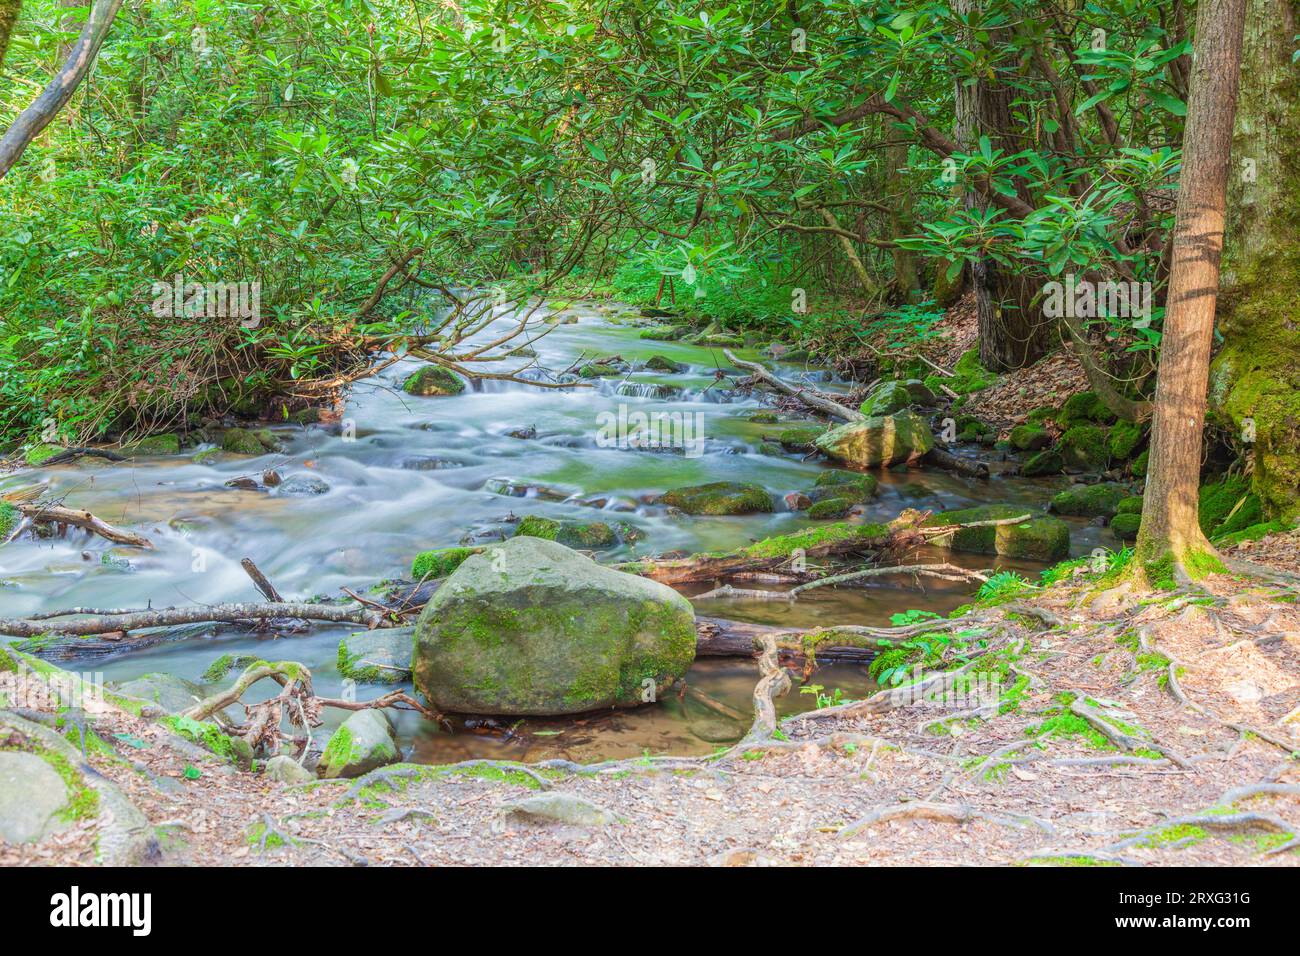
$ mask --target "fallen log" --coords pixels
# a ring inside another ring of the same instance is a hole
[[[806,388],[797,387],[783,381],[759,363],[739,359],[728,349],[723,348],[724,354],[731,363],[767,384],[776,390],[795,398],[812,408],[832,417],[848,422],[859,421],[866,417],[860,411],[843,405],[821,394]]]
[[[965,476],[986,479],[990,478],[990,472],[987,463],[980,461],[971,461],[954,456],[937,442],[921,459],[921,464],[926,464],[938,469]]]
[[[72,621],[54,621],[47,619],[0,619],[0,633],[20,637],[34,637],[40,635],[95,635],[193,623],[236,623],[284,618],[298,618],[339,623],[349,623],[374,628],[383,625],[386,616],[377,611],[345,605],[267,602],[259,604],[239,603],[137,610],[116,614],[91,616]]]
[[[35,523],[53,523],[78,527],[120,544],[152,549],[152,544],[148,539],[129,531],[118,528],[103,521],[88,511],[77,510],[56,505],[26,504],[17,504],[15,509]]]

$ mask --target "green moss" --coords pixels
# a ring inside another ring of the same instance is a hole
[[[66,450],[58,445],[43,442],[28,450],[25,456],[25,460],[28,465],[35,467],[42,464],[52,457]]]
[[[552,519],[536,515],[529,515],[520,520],[516,528],[515,536],[535,537],[547,540],[555,540],[560,530],[560,522]]]
[[[1065,465],[1088,470],[1099,470],[1105,468],[1109,460],[1108,440],[1107,431],[1095,425],[1082,424],[1071,427],[1064,432],[1057,446]]]
[[[1143,439],[1143,427],[1137,423],[1120,420],[1111,427],[1108,437],[1108,451],[1111,459],[1115,461],[1124,461],[1130,458]]]
[[[142,456],[162,456],[179,454],[181,445],[179,436],[174,433],[167,433],[145,437],[127,446],[124,450],[131,454]]]
[[[1021,476],[1030,477],[1058,474],[1064,469],[1064,462],[1060,453],[1054,449],[1047,449],[1033,455],[1025,461],[1020,470]]]
[[[1244,476],[1230,476],[1220,481],[1204,485],[1199,491],[1198,518],[1203,533],[1210,538],[1240,531],[1264,520],[1261,501],[1252,491],[1249,479]]]
[[[201,676],[202,681],[212,683],[222,680],[233,670],[238,669],[242,670],[256,662],[257,658],[251,655],[239,655],[225,654],[216,659],[204,672]]]
[[[1036,857],[1023,863],[1027,866],[1052,866],[1075,867],[1118,867],[1123,865],[1116,861],[1100,859],[1085,855],[1068,855],[1064,856],[1048,856]]]
[[[1064,403],[1056,420],[1066,428],[1083,423],[1094,423],[1107,424],[1116,421],[1116,415],[1108,409],[1096,393],[1089,391],[1073,395]]]
[[[811,505],[807,511],[808,517],[814,520],[822,520],[843,518],[853,506],[854,502],[847,498],[837,497],[826,498]]]
[[[1133,476],[1137,478],[1143,478],[1146,476],[1149,463],[1149,450],[1145,450],[1134,459],[1130,466],[1130,471]]]
[[[15,507],[8,502],[0,501],[0,544],[4,541],[20,521],[21,515]]]
[[[749,546],[719,557],[741,557],[746,556],[758,558],[791,557],[797,550],[810,554],[820,548],[847,541],[860,540],[864,550],[879,545],[889,534],[888,526],[878,524],[864,524],[837,523],[823,527],[807,529],[789,534],[765,539]]]
[[[779,420],[779,416],[773,412],[759,411],[761,412],[755,412],[748,416],[746,420],[752,423],[759,424],[776,424]]]
[[[1142,496],[1130,496],[1123,499],[1116,505],[1116,514],[1135,514],[1139,515],[1143,512],[1144,500]]]
[[[876,494],[878,489],[878,480],[872,475],[836,469],[823,473],[818,479],[814,488],[809,493],[809,498],[814,504],[834,498],[847,500],[851,503],[864,503],[871,500]]]
[[[1098,750],[1111,750],[1115,749],[1106,737],[1083,718],[1066,709],[1044,720],[1041,724],[1026,728],[1026,735],[1033,737],[1042,737],[1049,734],[1055,737],[1070,738],[1078,738],[1091,748]]]
[[[942,380],[944,384],[959,395],[964,395],[987,388],[996,382],[997,376],[983,367],[979,361],[978,348],[972,348],[963,354],[954,366],[954,377]]]
[[[1297,526],[1292,522],[1284,520],[1275,520],[1255,524],[1236,532],[1215,537],[1213,542],[1217,547],[1224,548],[1231,547],[1245,541],[1252,541],[1259,540],[1271,534],[1289,532]]]
[[[785,448],[799,450],[807,450],[811,449],[815,440],[827,431],[826,426],[816,425],[808,425],[806,426],[793,426],[783,429],[775,436],[775,440]]]
[[[1152,834],[1136,845],[1147,848],[1160,848],[1176,843],[1194,843],[1208,838],[1208,834],[1202,827],[1186,824],[1179,824],[1167,827]]]
[[[222,435],[221,450],[235,454],[256,455],[263,455],[267,450],[263,443],[254,432],[241,428],[230,428]]]
[[[421,552],[413,561],[411,572],[413,579],[417,581],[445,577],[457,568],[467,558],[481,549],[457,547]]]
[[[1074,516],[1093,517],[1113,517],[1117,512],[1120,502],[1130,497],[1127,487],[1116,483],[1101,483],[1087,486],[1075,486],[1059,493],[1052,498],[1051,510],[1059,514]]]
[[[1115,536],[1125,541],[1131,541],[1136,540],[1141,520],[1140,514],[1124,513],[1126,514],[1118,514],[1111,520],[1110,525],[1111,530]]]
[[[1025,507],[1008,505],[990,505],[945,512],[927,519],[925,526],[929,527],[1001,520],[1029,514],[1029,519],[1015,524],[990,525],[959,529],[952,534],[933,539],[934,545],[972,553],[991,554],[1045,561],[1058,561],[1069,551],[1069,528],[1059,519],[1043,515]]]
[[[1028,424],[1021,424],[1011,430],[1009,437],[1011,445],[1019,450],[1039,451],[1049,445],[1051,440],[1050,435],[1046,429],[1038,425]]]
[[[419,396],[444,396],[460,394],[464,390],[465,384],[458,376],[441,366],[430,364],[421,367],[404,381],[402,387],[406,393]]]
[[[910,393],[902,382],[894,381],[888,381],[879,386],[860,406],[860,412],[867,417],[889,415],[906,408],[912,403],[912,398]]]
[[[57,773],[64,783],[68,801],[56,816],[61,820],[70,822],[94,818],[99,812],[99,793],[86,784],[79,770],[62,754],[46,748],[20,734],[10,736],[11,741],[16,739],[21,742],[0,746],[0,751],[12,751],[30,753],[40,758]]]
[[[660,497],[658,502],[678,509],[691,515],[732,515],[774,511],[774,505],[770,494],[758,485],[723,481],[671,490]]]
[[[234,761],[237,755],[237,750],[232,738],[226,735],[215,723],[195,720],[181,715],[169,715],[159,719],[160,724],[167,727],[179,736],[197,744],[215,755],[229,761]]]
[[[321,763],[333,767],[341,767],[347,764],[354,755],[354,739],[350,730],[342,725],[331,735],[321,759]]]

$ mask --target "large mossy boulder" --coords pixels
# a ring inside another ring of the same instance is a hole
[[[1233,475],[1202,486],[1199,491],[1198,508],[1198,519],[1203,532],[1207,537],[1214,538],[1239,531],[1263,521],[1264,517],[1261,500],[1254,492],[1249,478],[1241,475]]]
[[[1142,515],[1138,513],[1119,513],[1111,520],[1110,527],[1114,535],[1122,541],[1134,541],[1137,537]]]
[[[467,559],[443,584],[420,615],[415,634],[413,664],[415,686],[439,711],[511,715],[559,715],[613,707],[631,707],[653,699],[684,675],[694,658],[696,635],[693,610],[686,599],[663,584],[605,567],[557,543],[540,538],[516,537]]]
[[[930,451],[934,445],[934,438],[926,421],[911,411],[901,411],[889,416],[878,416],[844,424],[825,433],[814,442],[815,447],[830,458],[857,467],[879,467],[915,461]]]
[[[1089,423],[1100,424],[1108,424],[1116,420],[1116,416],[1104,403],[1096,393],[1089,391],[1074,394],[1065,401],[1057,415],[1057,422],[1067,429],[1076,425]]]
[[[1127,486],[1118,483],[1106,482],[1092,485],[1071,487],[1055,495],[1050,504],[1050,510],[1058,514],[1082,517],[1113,517],[1118,511],[1120,503],[1131,496]]]
[[[999,504],[943,512],[928,519],[924,525],[932,527],[994,521],[1030,515],[1027,520],[1011,524],[987,525],[960,529],[932,540],[933,544],[953,550],[973,553],[988,554],[1050,562],[1055,562],[1067,557],[1069,550],[1069,528],[1063,521],[1022,506]]]
[[[716,482],[702,485],[685,487],[669,491],[658,498],[657,503],[673,507],[691,515],[734,515],[773,512],[774,505],[771,495],[763,488],[753,484],[730,482]]]
[[[399,760],[400,754],[393,725],[383,710],[368,709],[358,711],[349,716],[330,738],[318,765],[318,775],[324,779],[353,778]]]
[[[422,367],[405,379],[402,385],[403,390],[409,394],[419,396],[447,396],[459,394],[465,389],[465,382],[450,371],[438,365],[429,364]]]
[[[1025,423],[1012,428],[1009,435],[1009,440],[1012,446],[1018,450],[1025,451],[1039,451],[1051,444],[1051,435],[1045,428],[1039,425]]]

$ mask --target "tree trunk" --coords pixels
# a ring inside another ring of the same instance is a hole
[[[1008,273],[986,256],[972,263],[970,273],[976,299],[980,364],[992,372],[1004,372],[1032,365],[1047,352],[1049,344],[1049,325],[1033,302],[1034,290],[1028,276]],[[1016,128],[1010,110],[1015,91],[1004,84],[982,77],[969,87],[959,75],[956,87],[956,108],[955,137],[962,150],[969,153],[976,149],[981,135],[988,136],[993,145],[1010,153],[1020,152],[1024,145],[1011,131]],[[975,189],[965,191],[964,202],[967,208],[983,210],[989,203]],[[976,12],[979,0],[956,0],[954,10],[962,15]],[[1031,197],[1021,189],[1018,198],[1027,203]]]
[[[0,68],[3,68],[9,44],[13,34],[13,30],[21,10],[22,0],[0,0]]]
[[[1210,357],[1224,231],[1227,179],[1241,59],[1245,0],[1203,0],[1198,12],[1193,76],[1184,141],[1167,305],[1160,355],[1149,466],[1141,525],[1136,548],[1139,563],[1150,577],[1168,577],[1163,565],[1172,560],[1174,576],[1195,576],[1217,562],[1198,522],[1198,492]]]
[[[1300,239],[1295,230],[1300,218],[1300,197],[1294,178],[1300,166],[1300,78],[1292,62],[1293,38],[1300,30],[1295,0],[1248,0],[1241,89],[1233,140],[1233,160],[1230,168],[1228,218],[1219,317],[1224,346],[1211,368],[1211,412],[1252,464],[1252,484],[1267,517],[1300,518],[1300,321]]]
[[[906,145],[898,144],[886,149],[886,179],[885,188],[886,200],[889,207],[889,234],[891,239],[901,238],[914,233],[912,194],[902,176],[902,171],[907,163],[908,149]],[[920,289],[919,271],[916,254],[910,250],[896,246],[892,251],[895,290],[901,302],[913,302],[917,300]]]

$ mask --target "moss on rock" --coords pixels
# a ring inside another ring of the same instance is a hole
[[[24,459],[29,466],[35,467],[39,466],[52,457],[66,450],[61,446],[49,443],[42,443],[33,447],[26,452]]]
[[[913,412],[904,410],[889,416],[872,417],[842,425],[827,432],[816,440],[815,447],[830,458],[858,467],[866,468],[891,465],[914,461],[928,453],[934,447],[934,438],[926,421]]]
[[[1114,483],[1101,483],[1087,486],[1075,486],[1059,493],[1052,498],[1050,510],[1062,515],[1089,517],[1113,517],[1117,512],[1119,503],[1130,496],[1128,489],[1122,484]]]
[[[1058,474],[1063,470],[1064,464],[1061,454],[1054,449],[1046,449],[1035,454],[1025,461],[1020,470],[1021,476],[1030,477]]]
[[[815,520],[835,519],[844,517],[855,503],[849,499],[842,497],[830,497],[821,500],[811,505],[807,511],[808,517]]]
[[[933,539],[935,545],[959,551],[1030,559],[1051,562],[1060,561],[1069,552],[1069,528],[1059,519],[1037,513],[1025,507],[1000,504],[944,512],[927,520],[924,525],[929,527],[1008,519],[1030,514],[1030,519],[1017,523],[967,528]]]
[[[1106,429],[1093,425],[1082,424],[1069,427],[1062,436],[1057,447],[1066,466],[1090,470],[1099,470],[1105,468],[1109,460],[1109,455]]]
[[[1108,450],[1110,458],[1115,461],[1124,461],[1129,459],[1142,441],[1144,436],[1143,427],[1137,423],[1120,420],[1111,427],[1108,437]]]
[[[732,482],[715,482],[707,484],[674,489],[660,496],[656,501],[694,515],[732,515],[771,512],[775,509],[771,495],[758,485]]]
[[[1048,431],[1040,425],[1028,424],[1021,424],[1012,429],[1009,436],[1010,443],[1015,448],[1022,451],[1038,451],[1047,447],[1051,442],[1051,437]]]
[[[422,552],[414,559],[411,570],[412,576],[416,581],[445,577],[453,571],[467,558],[479,549],[463,547],[453,547]]]
[[[464,381],[450,371],[438,365],[429,364],[422,367],[404,380],[402,387],[407,394],[419,396],[449,396],[461,393],[465,387]]]
[[[1116,415],[1109,409],[1095,392],[1085,391],[1074,395],[1066,400],[1057,416],[1057,421],[1066,429],[1079,424],[1090,423],[1108,424],[1116,420]]]
[[[1141,519],[1140,513],[1119,513],[1110,521],[1110,527],[1115,536],[1125,541],[1131,541],[1136,539]]]

